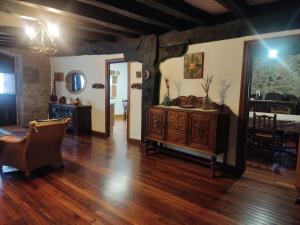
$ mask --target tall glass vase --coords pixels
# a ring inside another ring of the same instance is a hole
[[[208,95],[207,95],[203,98],[202,103],[202,109],[207,110],[210,108],[210,100]]]

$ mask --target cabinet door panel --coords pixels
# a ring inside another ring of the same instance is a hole
[[[197,149],[212,152],[213,150],[213,144],[215,133],[215,119],[213,115],[208,115],[193,113],[191,113],[189,119],[189,131],[190,133],[188,139],[188,144],[192,147],[199,148]]]
[[[165,135],[165,112],[163,109],[159,109],[151,108],[149,110],[149,135],[150,137],[163,140]]]
[[[186,144],[186,140],[187,120],[187,116],[186,112],[182,112],[170,110],[168,111],[167,124],[167,141],[170,142],[177,144]]]

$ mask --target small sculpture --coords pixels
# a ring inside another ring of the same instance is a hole
[[[66,98],[67,97],[63,96],[59,98],[59,103],[62,104],[66,104]]]
[[[81,103],[79,98],[77,97],[74,102],[74,105],[80,105]]]

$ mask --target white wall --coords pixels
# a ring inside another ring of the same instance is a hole
[[[128,136],[132,139],[141,140],[141,108],[142,94],[142,90],[138,89],[130,89],[130,120],[129,118],[130,124],[130,136]],[[136,72],[138,71],[142,72],[142,64],[137,62],[131,62],[130,65],[130,85],[134,83],[142,83],[142,78],[136,78]]]
[[[66,90],[64,82],[57,82],[57,93],[58,97],[64,96],[74,98],[79,97],[83,104],[87,104],[92,106],[92,130],[105,133],[105,89],[92,89],[92,84],[96,83],[100,83],[105,84],[105,60],[119,58],[123,58],[123,54],[116,54],[112,55],[105,55],[83,56],[61,57],[55,57],[51,58],[51,63],[52,77],[54,72],[63,72],[66,76],[69,71],[74,70],[81,70],[85,75],[87,80],[87,84],[86,89],[82,92],[76,95],[70,93]]]
[[[74,98],[79,97],[83,104],[87,104],[92,105],[92,130],[105,133],[105,89],[92,89],[91,87],[93,83],[100,83],[105,84],[105,59],[123,58],[123,54],[116,54],[114,55],[104,55],[86,56],[64,57],[53,57],[51,60],[52,77],[54,72],[62,72],[66,75],[70,70],[81,70],[85,75],[87,79],[87,85],[84,91],[77,95],[71,94],[66,90],[64,82],[57,82],[57,94],[59,97],[64,96]],[[132,139],[141,140],[141,100],[142,90],[130,89],[130,137]],[[134,83],[141,83],[143,78],[136,78],[136,71],[142,71],[142,64],[137,62],[129,62],[130,84]],[[126,69],[127,71],[127,63],[125,63]],[[126,83],[126,90],[127,88],[127,81]]]
[[[214,76],[209,95],[214,102],[220,102],[219,91],[221,87],[221,82],[223,81],[231,85],[226,94],[225,104],[229,106],[233,112],[231,119],[229,138],[229,146],[228,163],[234,165],[235,163],[236,142],[237,130],[237,120],[239,108],[239,100],[242,69],[244,41],[249,40],[295,34],[299,34],[300,30],[295,30],[291,31],[266,34],[259,36],[250,36],[234,39],[198,44],[190,45],[187,53],[205,52],[204,61],[204,76]],[[160,95],[160,101],[161,103],[166,92],[166,88],[164,82],[164,77],[169,77],[170,81],[170,92],[171,98],[175,98],[179,95],[186,95],[204,96],[204,92],[201,86],[202,79],[183,79],[183,74],[184,66],[183,57],[180,57],[167,60],[161,64],[160,68],[162,75]],[[176,89],[175,82],[180,84],[179,90]]]
[[[116,98],[110,100],[111,103],[115,103],[115,115],[123,115],[123,113],[124,113],[122,100],[127,100],[128,90],[128,63],[126,62],[122,63],[116,63],[110,64],[110,70],[117,71],[121,72],[117,79],[117,84],[116,89],[117,87],[116,94]]]

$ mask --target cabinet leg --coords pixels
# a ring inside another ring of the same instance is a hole
[[[143,151],[145,156],[147,156],[148,152],[149,141],[148,140],[144,140],[144,144]]]
[[[211,178],[215,178],[216,177],[216,173],[215,175],[216,171],[216,166],[217,168],[216,159],[217,159],[216,155],[212,155],[211,158],[211,163],[210,161],[211,167]]]

